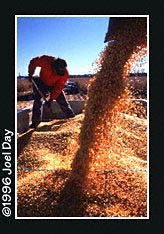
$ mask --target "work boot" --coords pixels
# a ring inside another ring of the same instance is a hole
[[[29,127],[29,128],[33,128],[36,129],[40,122],[36,122],[32,123]]]
[[[63,113],[65,114],[64,117],[65,119],[70,118],[76,117],[75,116],[75,114],[73,113],[67,113],[69,114]]]

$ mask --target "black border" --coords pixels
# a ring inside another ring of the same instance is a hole
[[[160,17],[160,11],[154,10],[155,4],[146,2],[135,2],[131,9],[129,4],[125,5],[125,2],[120,3],[116,2],[109,3],[101,1],[101,4],[97,7],[94,1],[89,7],[89,3],[82,4],[78,1],[76,5],[62,2],[62,6],[58,9],[56,2],[44,2],[40,0],[40,1],[33,3],[17,1],[10,3],[8,7],[2,9],[3,13],[0,15],[1,19],[1,47],[2,51],[1,58],[1,83],[3,79],[0,93],[1,107],[3,111],[3,123],[1,127],[1,131],[2,133],[4,128],[14,131],[15,127],[15,15],[74,15],[123,15],[127,14],[134,15],[149,15],[150,19],[150,104],[150,172],[150,220],[98,220],[94,219],[80,220],[25,220],[15,220],[16,217],[1,219],[1,229],[3,226],[4,233],[63,233],[82,233],[87,232],[100,233],[118,233],[124,231],[128,234],[133,233],[147,233],[155,227],[154,231],[160,228],[162,216],[160,216],[161,205],[160,201],[162,197],[160,190],[160,178],[159,167],[160,163],[157,158],[161,156],[159,150],[157,153],[157,149],[161,149],[161,141],[158,140],[160,126],[159,124],[161,115],[156,114],[154,117],[154,113],[159,113],[161,101],[161,97],[159,94],[160,81],[163,78],[157,77],[163,74],[159,61],[159,55],[161,48],[157,42],[159,40],[159,36],[164,29],[162,25],[163,20],[162,15]],[[12,189],[15,188],[14,159],[12,166],[13,172],[13,178]],[[15,143],[13,140],[12,145],[12,152],[15,159]],[[156,126],[153,128],[153,123],[155,117],[157,117]],[[15,193],[13,193],[13,201],[15,201]],[[154,95],[157,88],[158,92]],[[141,6],[145,7],[143,10]]]

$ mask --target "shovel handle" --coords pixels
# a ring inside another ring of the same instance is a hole
[[[46,103],[47,101],[47,100],[43,93],[41,92],[34,80],[30,75],[28,78],[33,84],[37,90],[38,92],[41,96]]]

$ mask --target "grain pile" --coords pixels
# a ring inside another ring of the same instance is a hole
[[[37,131],[32,132],[30,136],[26,136],[25,140],[22,136],[18,141],[18,146],[22,146],[23,150],[19,149],[18,166],[18,216],[38,216],[57,217],[62,216],[66,217],[71,216],[86,216],[90,217],[95,216],[114,216],[118,217],[127,216],[142,216],[146,215],[146,147],[146,123],[144,119],[140,119],[136,117],[132,117],[128,115],[120,114],[120,118],[122,123],[126,124],[126,130],[121,125],[115,130],[116,142],[113,138],[112,146],[113,152],[108,153],[108,158],[104,172],[100,164],[95,168],[91,170],[83,184],[83,193],[80,194],[80,200],[76,200],[72,198],[78,193],[72,183],[69,183],[70,179],[74,174],[71,169],[71,165],[79,146],[78,138],[84,117],[82,113],[71,120],[55,120],[48,123],[42,123]],[[138,143],[142,144],[142,148],[138,147]],[[27,145],[23,145],[26,141]],[[67,185],[71,184],[71,188]]]
[[[18,161],[18,216],[87,217],[147,217],[147,163],[146,138],[147,124],[145,119],[141,119],[121,112],[127,112],[132,103],[124,100],[129,98],[130,94],[126,86],[125,78],[129,72],[132,64],[138,55],[142,48],[146,48],[145,27],[139,23],[138,28],[128,28],[128,33],[118,31],[115,42],[108,44],[99,61],[99,70],[90,85],[84,114],[79,115],[72,119],[59,121],[55,120],[46,125],[41,126],[37,131],[32,133],[26,146],[20,147],[25,143],[21,138],[19,142],[20,146]],[[140,27],[140,34],[137,33]]]

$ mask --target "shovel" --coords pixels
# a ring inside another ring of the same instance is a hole
[[[42,92],[38,87],[33,78],[31,77],[29,77],[29,81],[31,81],[37,90],[38,92],[45,102],[47,102],[48,101],[45,96]]]
[[[31,81],[35,87],[38,92],[45,102],[46,103],[48,103],[48,100],[43,93],[39,88],[33,78],[29,76],[29,81]],[[46,109],[49,109],[50,112],[52,112],[52,107]],[[48,105],[45,106],[48,107]]]

